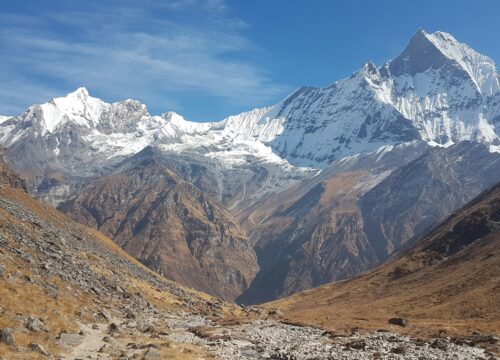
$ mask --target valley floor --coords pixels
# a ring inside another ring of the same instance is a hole
[[[355,331],[348,335],[341,335],[323,331],[316,328],[287,324],[273,318],[236,321],[226,324],[217,324],[225,320],[215,321],[203,316],[188,314],[149,313],[145,312],[132,319],[112,319],[91,325],[80,324],[81,331],[62,338],[59,343],[68,345],[67,350],[53,357],[37,357],[34,353],[12,354],[7,359],[44,359],[48,358],[65,360],[88,359],[118,360],[135,359],[153,360],[158,359],[222,359],[226,360],[261,359],[359,359],[424,359],[449,360],[492,359],[485,350],[466,343],[473,340],[443,338],[426,340],[412,339],[408,336],[387,332],[360,333]]]

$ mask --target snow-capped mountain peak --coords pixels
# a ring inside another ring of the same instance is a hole
[[[410,40],[408,45],[399,56],[390,63],[391,67],[391,73],[396,76],[401,75],[405,73],[413,76],[431,69],[437,70],[451,61],[467,74],[473,82],[480,93],[486,96],[492,95],[500,90],[499,80],[494,61],[490,58],[477,52],[467,45],[456,40],[451,34],[441,31],[437,31],[431,34],[427,33],[420,28]]]
[[[94,127],[98,125],[103,108],[108,105],[101,100],[90,96],[86,88],[81,87],[76,90],[63,97],[53,98],[50,102],[33,106],[30,110],[35,112],[40,111],[40,119],[44,119],[40,124],[42,128],[42,133],[48,132],[53,133],[57,127],[66,122],[70,121],[82,126],[90,127]]]
[[[158,136],[159,134],[159,138],[169,141],[176,140],[174,141],[178,142],[182,141],[182,137],[186,135],[192,136],[206,133],[212,126],[212,123],[203,123],[188,121],[182,116],[174,112],[168,112],[161,115],[160,117],[165,120],[165,125],[159,129]]]

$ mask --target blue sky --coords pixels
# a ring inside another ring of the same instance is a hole
[[[440,30],[450,32],[458,39],[496,60],[500,61],[500,0],[461,1],[397,0],[372,1],[366,0],[147,0],[140,1],[122,0],[20,0],[0,2],[0,114],[18,114],[32,104],[46,101],[52,97],[63,95],[81,86],[86,86],[91,94],[109,102],[127,98],[139,99],[146,104],[152,114],[173,110],[192,120],[200,121],[219,120],[228,115],[277,102],[300,85],[324,86],[350,74],[370,59],[379,64],[394,57],[402,50],[413,33],[420,27],[429,32]]]

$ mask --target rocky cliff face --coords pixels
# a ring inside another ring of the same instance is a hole
[[[111,238],[131,255],[166,277],[182,284],[199,289],[224,299],[232,300],[248,287],[258,269],[255,253],[245,235],[234,218],[217,202],[190,183],[183,180],[172,170],[150,158],[140,156],[141,162],[124,163],[113,173],[89,182],[81,191],[75,199],[60,205],[60,209],[78,221],[96,228]]]
[[[5,161],[6,151],[5,149],[0,147],[0,182],[10,187],[15,188],[26,190],[26,186],[24,180],[22,179],[16,174],[7,166]]]
[[[420,236],[432,226],[497,182],[500,178],[500,156],[494,153],[490,153],[484,145],[464,142],[445,149],[431,149],[421,157],[410,163],[395,170],[392,174],[361,197],[359,203],[364,218],[364,231],[378,256],[379,260],[384,260],[405,242],[415,236]]]

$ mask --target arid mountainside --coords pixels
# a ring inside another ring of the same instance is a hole
[[[413,246],[393,259],[383,264],[373,271],[352,279],[329,284],[270,303],[268,307],[280,307],[289,319],[332,329],[347,328],[358,326],[365,329],[388,328],[388,318],[399,317],[407,319],[410,324],[402,331],[414,333],[425,333],[442,331],[446,334],[460,333],[475,330],[498,333],[500,326],[500,214],[500,183],[475,199],[464,208],[456,212],[420,240],[414,240]]]
[[[125,161],[115,172],[90,182],[84,187],[76,198],[60,205],[60,209],[76,220],[89,226],[94,227],[111,238],[128,253],[149,267],[172,280],[227,300],[232,300],[248,287],[258,269],[255,253],[238,223],[219,203],[190,183],[182,179],[172,170],[152,156],[141,153],[129,161]]]
[[[51,356],[66,359],[100,355],[103,359],[118,358],[130,341],[144,344],[131,351],[141,358],[146,353],[156,353],[164,358],[194,358],[208,354],[205,350],[191,346],[168,347],[158,339],[158,333],[167,330],[166,317],[181,312],[189,313],[194,315],[223,316],[238,310],[221,303],[207,295],[187,289],[167,280],[143,266],[101,233],[76,223],[58,211],[37,201],[26,194],[17,177],[8,170],[0,159],[0,358],[8,360],[47,359]],[[106,335],[110,335],[109,341],[101,340]],[[182,355],[186,351],[190,351],[192,355]]]
[[[364,230],[379,259],[384,260],[409,239],[415,236],[423,235],[429,228],[442,220],[455,210],[460,208],[484,191],[500,181],[500,156],[495,153],[490,153],[485,145],[463,142],[446,149],[431,149],[419,158],[405,166],[400,167],[384,180],[378,184],[361,198],[359,203],[364,219]]]
[[[251,286],[238,300],[247,303],[259,303],[268,301],[329,282],[349,278],[372,268],[389,257],[415,235],[420,235],[489,187],[500,180],[500,155],[489,152],[485,145],[463,142],[447,148],[435,148],[424,151],[422,155],[411,161],[422,149],[404,146],[386,153],[366,155],[335,165],[309,182],[302,183],[272,197],[241,215],[244,226],[248,229],[259,259],[260,270]]]

